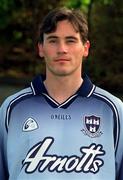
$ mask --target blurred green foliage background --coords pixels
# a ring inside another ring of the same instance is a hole
[[[5,85],[24,86],[34,76],[40,73],[44,73],[45,69],[44,61],[39,58],[37,52],[37,47],[38,31],[40,23],[45,15],[52,9],[59,6],[64,6],[76,9],[82,10],[87,16],[89,27],[89,39],[91,43],[91,47],[90,54],[84,64],[84,68],[87,73],[96,84],[101,87],[108,90],[113,93],[122,96],[123,88],[123,21],[123,1],[119,0],[54,0],[35,0],[37,1],[29,0],[0,0],[0,89],[3,94],[3,89],[1,88]],[[7,88],[7,96],[9,91],[11,92],[9,88]]]

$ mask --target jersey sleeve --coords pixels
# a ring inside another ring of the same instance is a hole
[[[123,178],[123,159],[122,159],[120,168],[119,175],[117,178],[117,180],[122,180]]]
[[[7,177],[8,172],[7,171],[7,165],[5,161],[6,157],[5,158],[6,154],[6,151],[4,147],[5,147],[5,140],[7,133],[5,127],[5,118],[4,109],[4,105],[2,105],[0,109],[0,178],[1,180],[5,180],[9,179]]]
[[[118,129],[119,133],[118,146],[116,154],[116,166],[117,176],[117,180],[122,180],[123,178],[123,102],[119,100],[119,104],[118,102],[117,107],[119,118],[119,131]]]
[[[32,92],[31,88],[27,88],[23,89],[15,94],[12,95],[7,98],[3,103],[0,108],[0,180],[7,180],[9,179],[8,164],[7,162],[9,157],[7,157],[7,152],[9,152],[9,150],[7,146],[8,132],[8,119],[9,115],[8,115],[10,111],[11,107],[11,104],[16,101],[19,97],[23,97],[26,94],[32,94]]]

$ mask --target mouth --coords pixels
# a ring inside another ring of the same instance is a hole
[[[59,58],[54,60],[56,61],[54,62],[66,62],[71,60],[67,58]]]

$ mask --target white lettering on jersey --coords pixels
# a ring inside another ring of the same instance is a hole
[[[81,157],[75,156],[77,155],[69,156],[64,156],[50,155],[47,153],[52,144],[53,144],[54,140],[52,137],[47,137],[41,142],[40,142],[33,147],[31,149],[28,153],[25,159],[22,164],[23,164],[23,169],[25,166],[25,172],[28,173],[32,173],[37,170],[40,172],[42,172],[46,170],[46,169],[51,172],[55,171],[60,172],[66,171],[64,172],[70,172],[74,171],[78,173],[78,172],[82,172],[86,173],[90,172],[93,173],[97,173],[99,170],[102,165],[103,167],[104,161],[98,156],[102,156],[106,153],[105,152],[103,149],[102,145],[98,144],[99,145],[93,144],[92,144],[88,147],[81,147],[80,149],[81,155],[82,153]]]

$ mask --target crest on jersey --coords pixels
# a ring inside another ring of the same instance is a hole
[[[25,122],[23,126],[23,131],[28,132],[28,131],[32,131],[38,128],[38,124],[37,123],[35,119],[34,121],[34,119],[30,117],[31,118],[28,118]]]
[[[84,129],[82,129],[82,130],[84,134],[89,136],[90,137],[97,137],[101,136],[102,132],[100,131],[100,127],[101,121],[100,117],[98,117],[93,115],[91,116],[85,116],[84,121]]]

